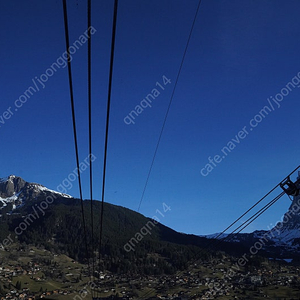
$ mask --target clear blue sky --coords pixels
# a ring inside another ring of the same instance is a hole
[[[285,175],[299,164],[299,150],[300,142],[298,137],[300,98],[297,77],[291,90],[282,90],[300,71],[300,34],[299,1],[239,1],[203,0],[200,9],[159,149],[140,212],[149,217],[158,216],[162,223],[184,233],[205,234],[221,231],[282,179]],[[33,83],[32,79],[39,78],[65,51],[62,5],[60,0],[0,1],[1,71],[0,135],[1,139],[1,177],[14,174],[28,181],[40,183],[54,190],[76,168],[72,130],[67,68],[61,67],[23,105],[17,108],[15,102]],[[108,155],[106,201],[137,210],[147,174],[179,67],[198,1],[160,0],[153,1],[121,0],[119,4]],[[94,163],[94,181],[95,198],[100,199],[103,152],[113,1],[93,1],[92,24],[97,31],[92,37],[93,51],[93,153],[97,158]],[[87,42],[75,52],[72,62],[75,90],[75,101],[81,162],[88,156],[87,83]],[[86,0],[68,0],[71,45],[86,29]],[[157,98],[135,118],[135,124],[125,125],[124,118],[160,83],[164,74],[172,80]],[[278,221],[290,204],[290,200],[286,196],[248,229],[264,229]],[[88,198],[88,171],[83,172],[84,198]],[[233,137],[237,142],[231,142],[232,151],[225,156],[222,150]],[[68,193],[78,198],[78,185],[76,180]],[[172,208],[161,217],[157,210],[163,211],[163,201]],[[270,109],[263,119],[257,116],[266,104]],[[209,157],[216,157],[219,162],[207,167]],[[277,97],[280,102],[272,100],[279,93],[286,95]],[[244,128],[244,134],[236,136]]]

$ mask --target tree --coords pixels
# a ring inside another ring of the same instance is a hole
[[[1,284],[0,285],[0,293],[1,295],[5,294],[5,292]]]
[[[16,289],[18,290],[22,290],[21,289],[22,286],[20,281],[17,281],[16,285]]]

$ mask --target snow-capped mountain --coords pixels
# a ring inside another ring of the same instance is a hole
[[[270,230],[264,233],[263,236],[268,236],[270,240],[274,242],[274,247],[282,247],[290,249],[292,251],[300,251],[300,195],[293,197],[293,201],[288,210],[284,215],[281,222],[279,222]]]
[[[28,201],[35,200],[42,196],[47,196],[48,193],[53,193],[61,197],[68,198],[74,198],[69,195],[60,193],[49,189],[39,184],[35,183],[31,183],[27,182],[20,177],[13,175],[4,178],[0,178],[0,214],[4,212],[10,212],[23,205]]]
[[[282,218],[281,222],[278,222],[271,230],[258,230],[251,233],[242,233],[230,235],[226,234],[214,234],[203,236],[210,239],[216,238],[232,243],[238,243],[252,249],[253,253],[257,253],[259,251],[284,257],[285,255],[298,256],[300,251],[300,194],[293,197],[292,203],[287,211]],[[297,180],[300,180],[300,171]],[[300,187],[299,183],[298,188]]]
[[[263,248],[268,248],[268,246],[272,246],[274,248],[283,249],[292,252],[296,253],[300,251],[300,195],[298,195],[293,197],[293,201],[288,210],[284,215],[281,221],[276,224],[271,230],[265,231],[257,231],[253,233],[253,237],[260,240],[264,242]],[[299,173],[297,180],[297,182],[300,178],[300,173]]]

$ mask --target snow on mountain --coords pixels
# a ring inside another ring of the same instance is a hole
[[[222,233],[213,233],[215,234],[203,235],[198,235],[201,237],[205,237],[209,239],[216,239],[214,238],[222,239],[228,236],[228,234],[224,233],[220,234]]]
[[[278,244],[285,244],[292,245],[294,239],[296,239],[300,238],[300,233],[299,229],[288,229],[290,230],[285,230],[280,232],[280,233],[276,238],[275,236],[272,240]]]
[[[12,182],[15,177],[16,179],[16,176],[15,175],[11,175],[7,177],[0,178],[0,183],[4,183],[9,181]]]
[[[9,176],[4,178],[0,178],[0,212],[4,209],[9,212],[18,208],[24,205],[27,201],[34,200],[41,196],[44,196],[48,194],[54,194],[64,198],[74,198],[67,194],[60,193],[56,191],[49,189],[39,184],[35,183],[29,183],[25,181],[21,178],[14,175]]]
[[[5,198],[1,198],[0,196],[0,202],[2,202],[3,206],[3,207],[7,206],[7,203],[13,203],[18,199],[18,195],[13,195],[13,196]]]
[[[295,254],[299,253],[300,247],[300,194],[293,197],[293,201],[288,210],[283,216],[281,221],[276,224],[272,229],[268,230],[258,230],[251,233],[243,233],[235,234],[230,238],[226,239],[228,234],[223,233],[220,237],[218,233],[214,234],[206,235],[204,237],[212,239],[218,238],[219,239],[223,239],[226,241],[234,243],[242,243],[250,247],[257,243],[256,245],[261,245],[261,249],[268,251],[276,251],[276,249],[281,253],[291,253]],[[299,172],[297,180],[300,179],[300,172]],[[298,187],[300,189],[300,183]]]
[[[35,185],[37,185],[37,189],[39,189],[41,191],[51,192],[52,193],[57,194],[63,197],[68,198],[73,198],[73,197],[67,194],[58,192],[47,188],[41,185],[37,184]]]
[[[274,241],[276,245],[285,246],[295,249],[300,247],[299,243],[300,237],[300,195],[298,195],[293,197],[293,201],[288,210],[282,219],[282,222],[277,224],[272,230],[273,234],[272,241]],[[300,174],[299,172],[297,180],[300,179]],[[297,187],[300,188],[300,186]]]
[[[9,180],[9,177],[3,177],[5,178],[0,178],[0,183],[1,183],[5,182]]]

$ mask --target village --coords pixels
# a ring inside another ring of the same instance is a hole
[[[102,287],[100,291],[104,299],[138,299],[143,295],[147,295],[147,299],[234,299],[246,299],[251,295],[259,298],[272,297],[271,290],[274,290],[274,294],[281,289],[289,289],[290,299],[300,290],[299,274],[300,268],[283,262],[269,262],[265,260],[260,264],[248,266],[238,271],[231,277],[227,276],[229,270],[235,263],[237,259],[223,255],[224,257],[191,265],[189,269],[174,275],[148,276],[136,274],[126,275],[105,272],[100,274],[101,283]],[[38,259],[38,262],[28,261],[26,263],[14,262],[0,264],[0,300],[67,299],[79,300],[84,299],[91,299],[91,291],[88,286],[89,278],[86,268],[73,260],[69,259],[67,264],[60,257],[60,263],[57,256],[55,261],[50,262],[45,259]],[[49,288],[56,285],[60,288]],[[32,255],[36,251],[30,249]]]

